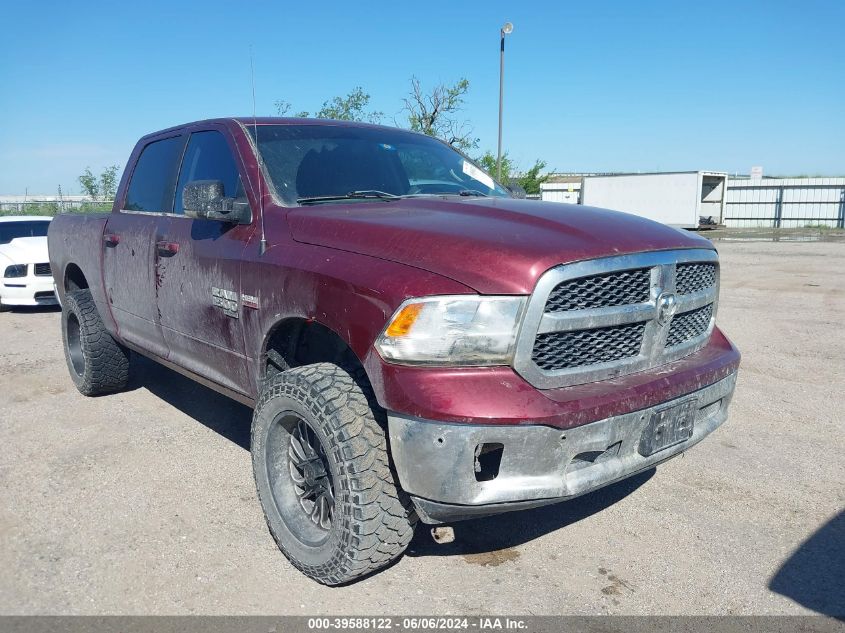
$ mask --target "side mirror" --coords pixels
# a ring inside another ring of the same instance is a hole
[[[236,224],[245,224],[250,222],[250,213],[248,203],[244,202],[238,202],[233,198],[224,197],[224,187],[222,181],[216,180],[197,180],[186,183],[182,192],[183,209],[186,216],[198,219],[214,220]]]

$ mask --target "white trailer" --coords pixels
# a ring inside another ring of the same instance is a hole
[[[581,204],[611,209],[635,214],[679,228],[696,229],[704,221],[703,225],[723,223],[726,197],[727,173],[696,171],[686,172],[603,175],[583,176],[581,190]]]
[[[552,179],[540,185],[541,192],[540,199],[544,201],[560,202],[565,203],[576,204],[580,203],[581,177],[567,177],[564,179]]]

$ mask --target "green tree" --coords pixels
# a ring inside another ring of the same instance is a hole
[[[112,165],[103,169],[99,176],[95,176],[91,171],[90,167],[86,167],[85,171],[78,178],[83,193],[88,196],[93,200],[112,200],[116,194],[119,166],[117,165]]]
[[[540,185],[548,180],[550,176],[549,172],[542,174],[540,173],[547,167],[547,162],[540,159],[537,159],[531,168],[517,178],[519,185],[524,189],[527,194],[540,194],[541,190]]]
[[[424,90],[419,80],[415,76],[411,78],[411,91],[404,100],[404,110],[407,114],[409,129],[439,138],[459,149],[467,151],[477,148],[479,140],[473,136],[473,129],[466,120],[461,120],[457,115],[462,111],[465,97],[469,89],[469,82],[464,77],[452,85],[438,84],[428,91]]]
[[[345,97],[336,97],[323,103],[322,108],[315,114],[316,118],[320,118],[351,121],[365,121],[371,123],[379,123],[384,115],[383,112],[367,110],[371,97],[360,86],[355,88]]]
[[[359,86],[355,88],[345,97],[336,96],[324,102],[321,108],[314,116],[318,118],[351,121],[362,121],[372,123],[379,123],[384,116],[384,112],[369,110],[368,108],[371,96]],[[291,104],[284,100],[276,100],[275,105],[278,116],[285,116],[291,109]],[[309,117],[310,113],[306,111],[296,113],[296,117]]]
[[[93,200],[99,199],[100,189],[100,184],[98,179],[91,171],[90,167],[86,167],[85,171],[77,178],[82,188],[82,192],[87,195]]]
[[[276,109],[277,116],[283,117],[288,115],[292,107],[291,103],[285,100],[278,100],[274,102]],[[306,111],[301,111],[291,116],[302,118],[307,118],[310,114]]]
[[[518,184],[528,194],[540,194],[540,184],[547,181],[550,176],[550,172],[542,173],[547,165],[546,161],[537,159],[529,170],[523,173],[519,172],[514,162],[506,151],[502,156],[502,175],[501,182],[506,185],[513,183]],[[496,157],[490,150],[475,160],[488,172],[495,177],[496,173]]]
[[[497,157],[490,151],[487,151],[475,161],[481,166],[492,176],[496,178],[497,168]],[[508,185],[514,171],[514,165],[506,151],[502,156],[502,173],[501,182]]]
[[[116,194],[118,179],[119,165],[111,165],[103,170],[100,176],[99,183],[99,188],[100,194],[103,200],[113,200]]]

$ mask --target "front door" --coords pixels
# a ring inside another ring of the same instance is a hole
[[[159,234],[156,246],[157,303],[164,335],[173,362],[226,387],[242,393],[249,393],[251,381],[245,350],[241,320],[240,271],[242,253],[254,227],[250,225],[236,225],[220,221],[190,218],[183,214],[182,191],[188,182],[200,180],[215,180],[223,183],[225,197],[246,200],[232,149],[223,130],[194,131],[189,138],[177,184],[173,212],[165,229]]]
[[[179,135],[150,142],[144,147],[135,165],[121,210],[109,215],[103,237],[103,270],[106,292],[121,338],[161,357],[167,357],[167,348],[157,314],[155,266],[156,255],[154,245],[157,235],[166,224],[171,210],[177,170],[185,138]]]

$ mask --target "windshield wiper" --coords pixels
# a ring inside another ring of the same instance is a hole
[[[343,195],[318,196],[297,198],[297,203],[304,204],[351,199],[376,199],[391,200],[400,198],[401,196],[378,190],[355,190]]]
[[[410,194],[398,197],[407,198],[436,197],[454,196],[473,197],[489,197],[489,195],[480,191],[472,189],[464,189],[466,190],[452,191],[433,192]]]

